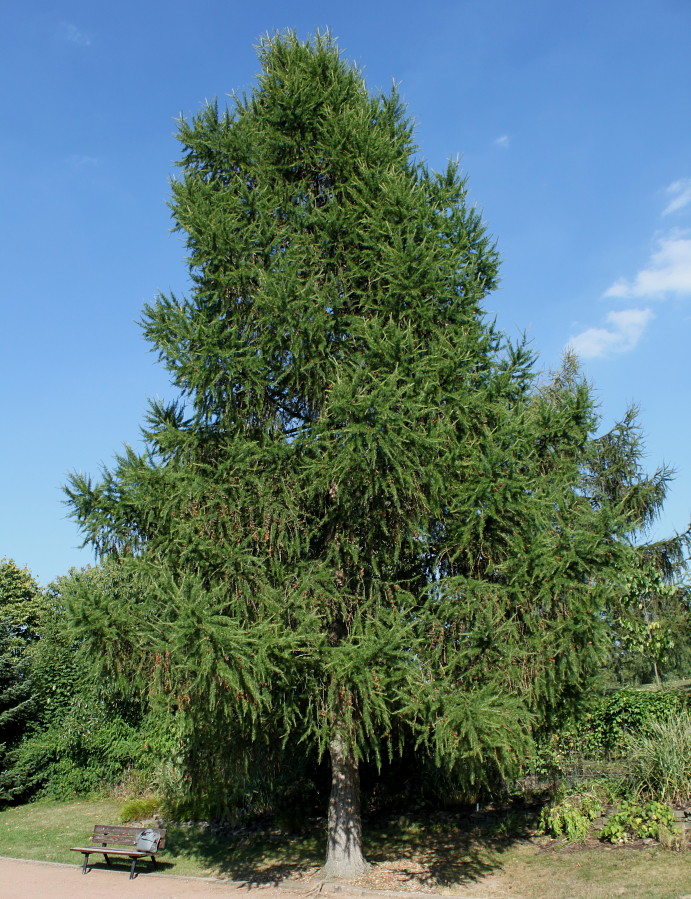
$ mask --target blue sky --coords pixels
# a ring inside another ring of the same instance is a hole
[[[429,0],[425,2],[271,2],[124,0],[116,4],[35,1],[6,8],[0,42],[4,118],[0,136],[0,310],[0,369],[5,396],[0,452],[0,554],[30,567],[41,583],[93,559],[62,504],[61,487],[71,469],[96,474],[127,441],[136,444],[148,396],[170,396],[166,375],[156,364],[136,325],[142,305],[160,290],[184,292],[186,276],[181,238],[170,233],[167,186],[178,154],[174,118],[195,113],[206,100],[250,88],[258,69],[254,47],[261,34],[292,26],[303,37],[319,28],[331,27],[346,57],[363,66],[370,89],[387,88],[396,80],[415,120],[421,155],[436,169],[457,155],[503,257],[503,285],[486,304],[509,334],[527,331],[545,369],[556,367],[568,342],[576,346],[599,399],[605,428],[633,402],[640,404],[650,469],[664,460],[678,469],[658,535],[686,528],[691,512],[689,389],[691,385],[691,6],[687,0],[589,0],[568,4],[545,0]]]

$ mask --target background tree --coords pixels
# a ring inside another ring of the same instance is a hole
[[[20,655],[38,638],[41,622],[45,609],[42,592],[28,568],[20,568],[12,559],[2,558],[0,562],[0,619],[10,650]]]
[[[24,646],[24,651],[0,654],[0,726],[12,727],[12,739],[1,738],[6,745],[0,777],[0,790],[5,801],[24,801],[38,794],[61,800],[104,790],[129,778],[133,783],[139,777],[148,784],[166,738],[165,723],[157,720],[155,728],[147,700],[122,679],[99,679],[76,638],[65,606],[76,601],[87,607],[100,596],[103,602],[129,602],[131,588],[127,573],[118,564],[107,562],[98,567],[71,571],[40,592],[27,572],[13,571],[9,583],[24,585],[23,597],[33,594],[41,609],[40,618],[33,619],[34,630],[29,631],[25,624],[12,629],[32,638]],[[20,621],[29,619],[23,604],[15,600],[21,611]],[[9,641],[8,630],[0,633],[0,646]],[[9,688],[2,692],[2,684],[10,679]]]
[[[28,675],[26,660],[11,649],[11,639],[6,628],[0,628],[0,804],[10,798],[10,793],[7,787],[5,772],[8,764],[8,754],[19,741],[31,719],[33,708],[30,679]]]
[[[358,779],[361,759],[382,760],[412,743],[472,789],[512,769],[530,742],[531,729],[548,723],[577,701],[604,646],[602,607],[611,590],[625,522],[613,504],[589,498],[581,483],[597,421],[588,389],[570,362],[547,388],[535,389],[531,355],[524,346],[510,347],[483,315],[482,300],[497,283],[497,256],[455,164],[437,175],[417,161],[410,122],[396,93],[370,95],[358,70],[343,61],[328,35],[303,43],[290,34],[261,42],[258,87],[224,113],[211,103],[191,122],[181,121],[182,177],[173,184],[173,218],[186,237],[192,286],[189,298],[162,296],[145,309],[144,330],[181,395],[178,403],[152,403],[145,431],[147,449],[141,456],[128,448],[98,482],[75,474],[68,488],[69,502],[86,538],[100,554],[129,560],[139,584],[139,600],[72,604],[79,635],[107,672],[126,675],[167,700],[180,740],[179,761],[192,788],[201,793],[264,743],[309,747],[330,758],[332,777],[325,873],[351,877],[363,870]]]
[[[648,540],[651,526],[661,513],[674,473],[670,468],[663,466],[647,477],[643,469],[644,448],[637,407],[631,407],[615,428],[595,441],[593,461],[585,476],[586,487],[594,501],[614,504],[627,523],[624,541],[627,548],[626,566],[620,573],[608,612],[610,621],[612,645],[612,665],[619,678],[642,676],[644,680],[652,674],[657,685],[661,687],[661,669],[680,665],[679,671],[687,673],[689,656],[689,588],[687,576],[691,538],[691,528],[670,538],[653,541]]]
[[[38,637],[38,631],[44,608],[40,589],[28,569],[19,568],[13,560],[2,558],[0,562],[0,801],[9,797],[3,782],[3,773],[8,763],[8,753],[18,743],[31,719],[34,707],[31,694],[31,684],[27,659],[27,650]]]
[[[687,641],[689,625],[688,590],[683,584],[667,581],[654,563],[641,554],[637,554],[631,573],[623,582],[621,595],[615,609],[613,633],[617,666],[620,670],[627,663],[644,676],[651,673],[657,686],[662,687],[662,673]]]

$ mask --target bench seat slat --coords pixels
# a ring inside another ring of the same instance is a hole
[[[148,857],[157,853],[153,852],[146,852],[139,850],[130,850],[112,847],[96,847],[91,846],[87,847],[71,847],[71,851],[81,852],[85,854],[89,854],[100,853],[110,855],[120,855],[128,857]]]

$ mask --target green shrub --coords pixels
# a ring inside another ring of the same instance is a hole
[[[600,834],[600,839],[615,843],[623,843],[635,838],[645,838],[660,839],[661,832],[668,833],[673,831],[675,823],[674,813],[670,807],[658,801],[651,801],[644,804],[632,802],[624,802],[617,811],[607,821]]]
[[[160,810],[161,806],[160,800],[156,797],[143,797],[145,798],[131,799],[125,802],[122,807],[119,815],[120,823],[126,823],[132,821],[138,821],[150,818]]]
[[[691,800],[691,711],[685,710],[656,721],[648,722],[642,733],[628,736],[626,743],[634,789],[641,795],[672,803],[683,803]]]
[[[107,709],[96,706],[88,711],[76,705],[62,721],[29,736],[10,754],[10,765],[5,774],[11,792],[16,800],[27,799],[36,793],[55,800],[67,800],[77,796],[98,793],[118,783],[126,772],[137,765],[141,754],[142,738],[139,730],[116,716],[107,718]]]
[[[583,786],[577,791],[564,793],[543,809],[540,818],[539,832],[548,834],[556,838],[564,838],[570,842],[582,841],[587,838],[592,821],[603,813],[604,807],[603,800],[594,789],[589,791]]]

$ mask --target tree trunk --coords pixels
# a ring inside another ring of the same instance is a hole
[[[341,736],[334,736],[329,743],[332,769],[332,785],[328,813],[327,856],[321,873],[324,878],[337,878],[350,879],[360,876],[368,870],[369,866],[362,854],[362,836],[360,806],[360,790],[358,764],[352,752],[347,749]]]

